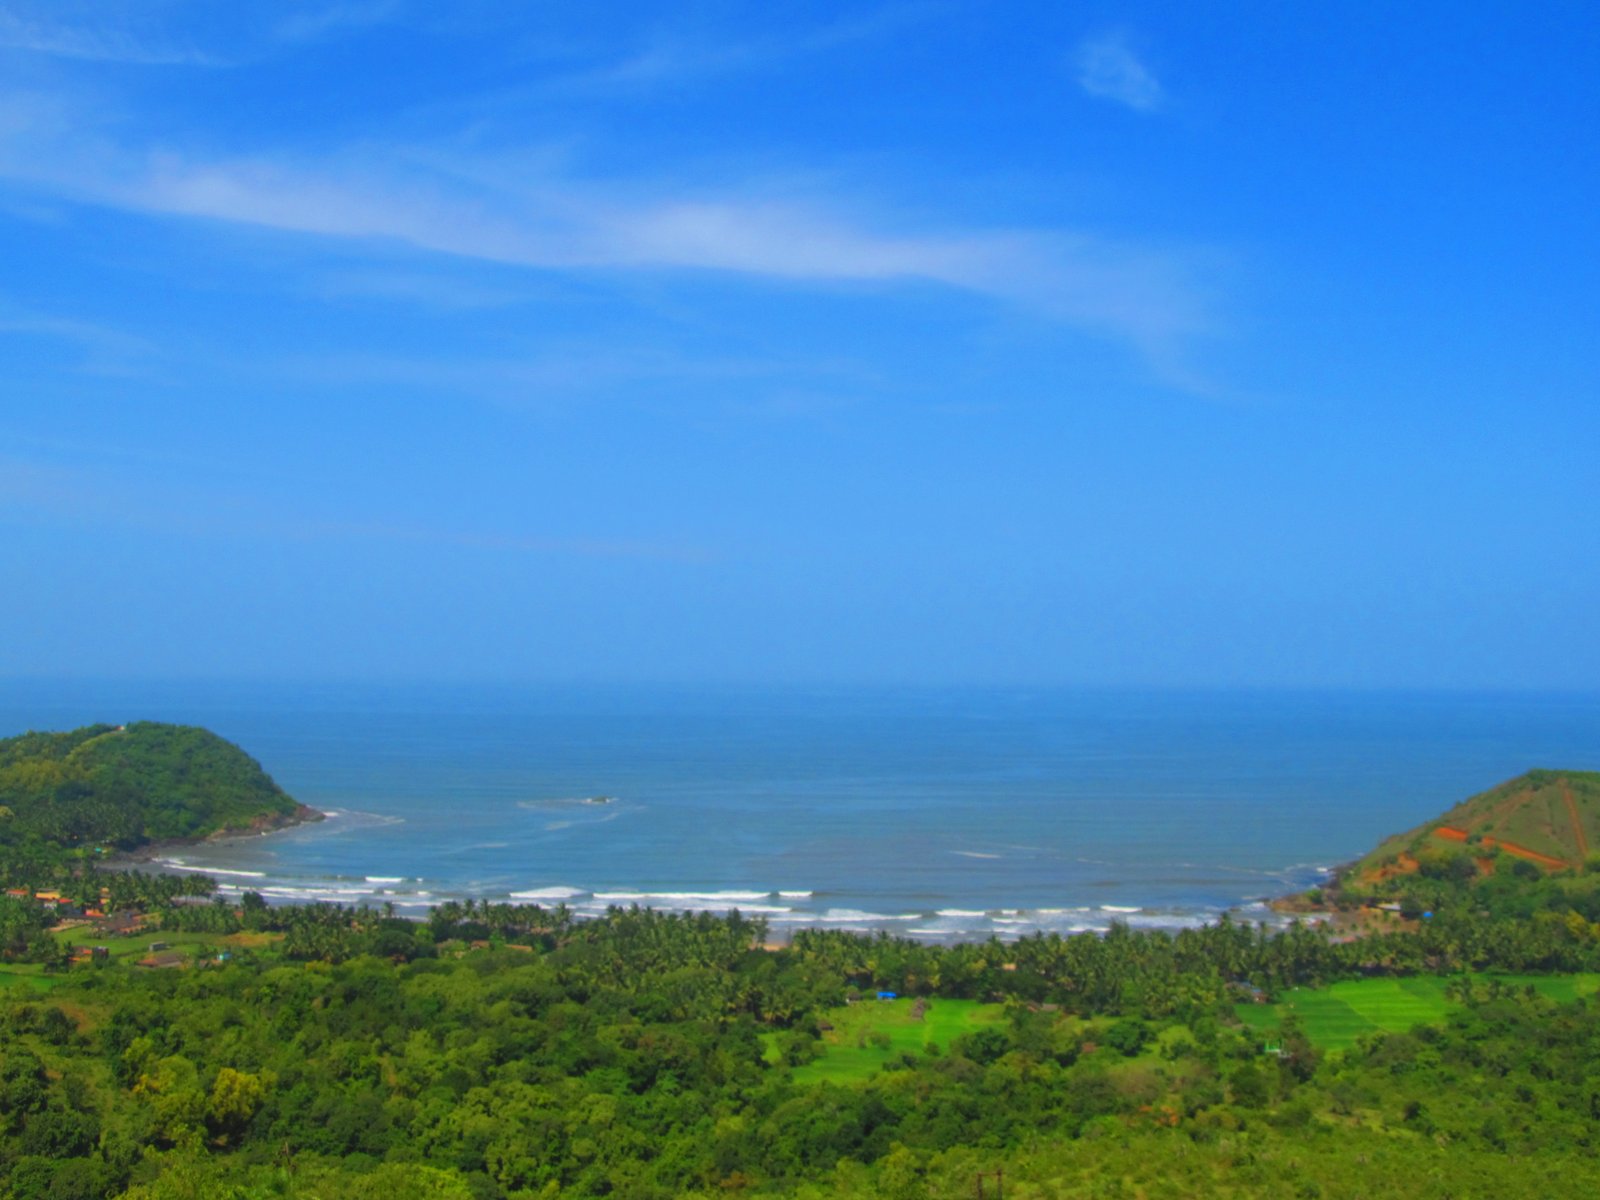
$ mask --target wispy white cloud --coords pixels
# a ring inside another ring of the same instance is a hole
[[[58,58],[137,65],[167,65],[218,66],[220,60],[194,46],[178,43],[131,22],[120,21],[115,13],[93,12],[81,14],[85,19],[73,22],[69,17],[29,15],[11,6],[0,7],[0,46]]]
[[[642,46],[605,64],[547,79],[539,90],[584,93],[632,93],[660,87],[679,86],[737,72],[769,68],[788,61],[879,38],[928,17],[935,10],[927,4],[899,4],[825,24],[744,38],[724,32],[686,31],[659,31]]]
[[[196,160],[169,153],[135,155],[101,144],[15,137],[0,144],[0,173],[62,197],[130,210],[313,235],[355,245],[365,242],[543,270],[715,272],[754,279],[814,284],[922,284],[953,288],[1027,306],[1095,333],[1130,341],[1149,351],[1205,331],[1213,322],[1190,255],[1085,233],[989,230],[896,230],[894,215],[861,219],[824,200],[808,203],[733,187],[718,195],[674,194],[668,187],[551,175],[529,179],[481,161],[448,161],[416,154],[350,152],[336,164],[264,158]]]
[[[280,152],[239,155],[185,153],[134,141],[100,109],[59,94],[0,94],[0,177],[19,185],[13,195],[304,235],[338,244],[348,286],[449,303],[493,303],[495,297],[444,298],[426,282],[431,267],[412,272],[394,258],[395,249],[547,272],[587,272],[592,278],[631,272],[695,272],[806,286],[941,287],[1014,304],[1094,335],[1130,343],[1164,374],[1175,379],[1187,343],[1216,327],[1215,304],[1204,285],[1210,265],[1195,251],[1081,230],[944,227],[913,221],[885,206],[840,202],[837,181],[726,182],[718,186],[691,186],[675,181],[585,177],[556,153],[535,145],[497,153],[445,144],[369,143],[314,157]],[[350,257],[368,252],[387,280],[350,271]]]
[[[401,7],[399,0],[344,0],[340,2],[305,5],[284,14],[272,29],[273,36],[287,42],[313,41],[343,32],[370,27],[388,22],[397,16]]]
[[[648,90],[658,86],[680,84],[708,76],[722,74],[752,65],[770,54],[769,48],[745,43],[714,42],[676,38],[659,40],[606,65],[588,68],[544,80],[537,87],[538,91],[588,94],[625,93]]]
[[[530,290],[484,284],[444,271],[424,272],[375,267],[371,268],[343,268],[325,271],[307,282],[306,291],[324,300],[365,299],[387,301],[447,311],[465,311],[501,308],[527,300]]]
[[[0,345],[8,339],[40,339],[68,344],[78,351],[77,369],[90,374],[121,376],[146,373],[154,361],[158,349],[146,339],[95,323],[32,312],[17,307],[0,296]]]
[[[1119,103],[1140,112],[1151,112],[1161,107],[1165,100],[1164,88],[1153,73],[1134,53],[1123,34],[1112,32],[1090,37],[1079,44],[1075,57],[1078,83],[1089,95]]]
[[[33,335],[70,341],[98,351],[145,353],[151,349],[150,344],[142,339],[90,323],[66,319],[16,315],[0,310],[0,334]]]
[[[223,67],[262,60],[297,48],[300,44],[330,39],[401,19],[405,10],[401,0],[278,0],[264,5],[209,5],[189,0],[0,0],[0,47],[54,58],[126,65]]]

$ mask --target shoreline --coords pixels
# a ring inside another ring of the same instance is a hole
[[[1295,919],[1338,927],[1338,914],[1320,909],[1313,913],[1293,905],[1310,887],[1289,894],[1242,896],[1230,903],[1189,905],[1181,902],[1067,904],[1055,896],[1033,904],[1011,901],[1008,906],[948,899],[913,913],[913,905],[872,905],[869,898],[840,893],[686,885],[675,891],[609,887],[543,887],[522,891],[491,888],[457,889],[423,876],[404,877],[330,873],[308,878],[183,861],[182,850],[248,844],[257,838],[328,820],[330,815],[300,804],[295,812],[242,829],[221,830],[202,838],[160,840],[102,861],[103,867],[211,877],[220,897],[255,892],[273,906],[324,904],[374,908],[393,906],[395,916],[422,922],[441,904],[474,901],[487,905],[565,907],[580,921],[601,918],[611,909],[635,906],[668,914],[708,913],[721,916],[734,912],[768,921],[768,940],[788,942],[799,929],[888,936],[918,944],[977,944],[1050,934],[1068,937],[1088,933],[1103,937],[1114,925],[1169,932],[1215,925],[1224,919],[1249,925],[1286,926]],[[954,919],[976,919],[982,925],[950,926]],[[1317,868],[1324,880],[1336,876],[1338,869]]]
[[[210,876],[216,884],[218,896],[236,898],[252,891],[274,907],[330,905],[348,909],[390,909],[390,915],[421,924],[443,905],[474,903],[484,908],[564,910],[578,923],[605,918],[609,912],[636,908],[678,918],[703,914],[723,919],[737,912],[743,919],[765,921],[766,939],[788,943],[799,930],[830,931],[857,936],[886,936],[909,943],[942,945],[1008,943],[1035,936],[1107,935],[1116,925],[1142,932],[1178,933],[1183,930],[1214,927],[1225,920],[1244,927],[1285,928],[1293,918],[1275,912],[1265,897],[1242,900],[1235,906],[1177,911],[1171,907],[1115,906],[1081,906],[1071,911],[1021,908],[963,913],[981,923],[943,924],[937,910],[894,915],[837,909],[823,899],[815,911],[775,911],[768,905],[743,899],[720,903],[708,896],[671,902],[644,896],[630,900],[516,896],[508,893],[439,894],[435,891],[397,891],[385,886],[401,880],[368,881],[358,877],[330,877],[313,885],[286,886],[255,874],[180,862],[156,862],[153,869],[162,873]]]
[[[101,860],[99,866],[108,869],[119,869],[125,864],[147,864],[176,849],[206,845],[220,845],[267,836],[302,826],[327,821],[328,814],[297,801],[293,813],[254,819],[248,827],[222,829],[200,837],[155,839],[129,850],[118,851]]]

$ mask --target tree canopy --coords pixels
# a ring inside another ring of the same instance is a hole
[[[224,830],[269,826],[293,820],[301,811],[255,760],[237,746],[200,727],[137,721],[126,726],[92,725],[68,732],[32,732],[0,741],[0,845],[21,845],[31,841],[65,847],[108,844],[125,850],[155,840],[201,837]]]

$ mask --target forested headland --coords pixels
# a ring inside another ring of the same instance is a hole
[[[1278,930],[1226,920],[1205,928],[931,945],[890,937],[807,930],[773,950],[761,919],[618,908],[583,922],[561,907],[451,901],[417,922],[365,907],[267,905],[257,894],[225,899],[206,878],[103,871],[92,858],[64,860],[49,904],[33,893],[4,899],[0,1003],[0,1197],[76,1199],[439,1198],[796,1196],[969,1197],[973,1195],[1134,1197],[1555,1196],[1600,1188],[1600,874],[1589,861],[1550,866],[1480,851],[1464,872],[1450,847],[1484,848],[1423,832],[1447,852],[1375,881],[1347,874],[1314,901],[1338,912],[1382,914],[1368,923],[1295,921]],[[1361,1033],[1337,1035],[1310,997],[1335,984],[1370,1018]],[[1415,1028],[1376,1004],[1409,989],[1433,1016]]]
[[[291,799],[248,753],[210,731],[196,727],[138,721],[127,725],[94,724],[68,732],[32,732],[0,741],[0,859],[13,874],[31,859],[42,864],[60,862],[65,855],[100,849],[130,850],[154,841],[193,839],[228,831],[264,830],[317,816]]]

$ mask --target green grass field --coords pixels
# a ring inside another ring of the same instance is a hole
[[[24,988],[44,992],[54,987],[57,981],[55,977],[44,974],[39,964],[14,964],[0,970],[0,988]]]
[[[237,949],[243,945],[272,940],[264,935],[239,935],[227,936],[211,934],[147,932],[128,937],[107,937],[89,928],[81,927],[55,933],[57,940],[69,948],[85,945],[105,945],[114,961],[136,961],[150,954],[153,943],[165,943],[168,949],[190,955],[202,950],[212,954],[224,949]],[[0,969],[0,988],[27,988],[42,992],[49,991],[74,971],[92,969],[84,966],[74,966],[57,973],[46,973],[38,963],[12,963]]]
[[[823,1057],[794,1071],[797,1083],[850,1082],[866,1078],[879,1070],[884,1064],[907,1052],[920,1053],[930,1044],[944,1051],[957,1037],[1003,1018],[1003,1006],[968,1000],[931,999],[922,1020],[912,1018],[913,1000],[901,999],[890,1001],[866,1000],[826,1013],[826,1018],[835,1028],[822,1034],[827,1050]],[[873,1034],[885,1034],[888,1045],[874,1044]]]
[[[190,953],[201,947],[212,948],[225,945],[229,939],[222,935],[198,933],[158,932],[145,932],[129,937],[108,937],[88,928],[77,928],[55,934],[57,940],[68,947],[105,945],[114,960],[137,960],[151,953],[150,947],[156,943],[166,943],[168,949]]]
[[[1376,1032],[1403,1032],[1417,1025],[1442,1021],[1459,1004],[1444,997],[1449,978],[1420,976],[1339,982],[1323,989],[1295,989],[1271,1005],[1240,1004],[1235,1009],[1243,1023],[1269,1038],[1290,1012],[1299,1015],[1312,1042],[1323,1050],[1349,1049],[1361,1035]],[[1568,1001],[1600,991],[1600,974],[1556,976],[1493,976],[1516,987],[1529,986],[1556,1001]]]
[[[209,933],[139,933],[130,938],[109,938],[85,927],[53,934],[63,947],[103,946],[110,950],[110,957],[134,963],[150,954],[151,942],[165,942],[169,949],[192,955],[197,950],[217,950],[229,946],[231,939]],[[26,987],[37,992],[47,992],[73,971],[89,970],[83,966],[71,966],[58,973],[47,973],[40,963],[9,963],[0,970],[0,987]]]

